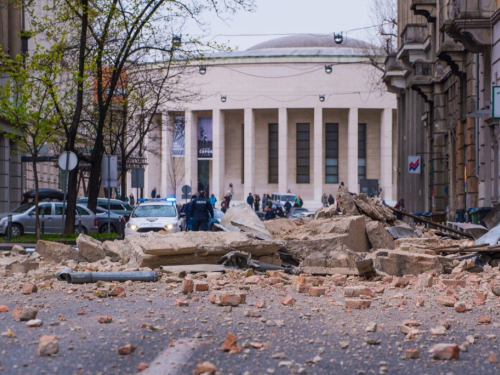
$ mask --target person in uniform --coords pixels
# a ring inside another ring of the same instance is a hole
[[[193,231],[208,231],[208,222],[210,217],[214,217],[214,213],[213,208],[209,200],[205,197],[205,193],[206,192],[202,191],[199,193],[199,197],[193,200],[190,206],[189,213],[188,217],[193,217]]]

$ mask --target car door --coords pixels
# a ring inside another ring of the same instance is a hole
[[[40,228],[42,228],[42,221],[45,221],[44,226],[44,233],[52,233],[48,229],[49,224],[47,222],[47,218],[50,217],[51,212],[52,208],[52,203],[43,203],[39,205],[39,210]],[[24,232],[27,233],[36,233],[36,214],[34,206],[28,214],[23,220]]]
[[[45,203],[41,205],[40,206],[40,217],[41,233],[46,234],[55,233],[54,230],[55,223],[54,221],[53,208],[53,204],[51,203]]]

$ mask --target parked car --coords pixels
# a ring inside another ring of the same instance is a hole
[[[104,209],[100,207],[97,207],[96,215],[98,223],[98,229],[99,233],[108,233],[108,210]],[[120,233],[120,227],[125,220],[126,219],[122,216],[110,211],[110,228],[109,233]]]
[[[289,218],[293,216],[297,216],[298,217],[303,216],[307,216],[307,214],[312,213],[307,208],[299,207],[292,207],[290,212],[288,216]]]
[[[209,219],[208,226],[208,230],[211,231],[216,231],[220,230],[213,224],[220,224],[221,220],[224,215],[224,213],[219,209],[215,209],[214,207],[214,217]]]
[[[0,214],[0,234],[7,235],[8,215],[12,213],[12,235],[36,234],[36,223],[35,204],[32,202],[28,202],[7,213]],[[63,229],[62,215],[63,207],[63,203],[59,202],[40,202],[39,206],[40,222],[43,223],[43,233],[47,234],[54,233],[61,233]],[[97,233],[97,218],[90,210],[82,205],[79,204],[76,206],[75,231],[86,234]]]
[[[133,208],[126,202],[120,200],[114,199],[110,199],[110,211],[115,213],[124,217],[126,221],[128,221],[133,210]],[[97,206],[102,208],[106,210],[108,209],[108,199],[104,198],[98,198],[97,202]],[[84,205],[87,206],[88,202],[88,198],[78,198],[76,202]]]
[[[126,226],[125,231],[126,236],[153,231],[167,231],[171,233],[175,233],[182,230],[182,226],[185,221],[182,216],[178,214],[177,207],[171,202],[161,199],[152,199],[141,203],[135,207]]]
[[[279,206],[283,207],[287,200],[293,205],[296,199],[297,199],[297,195],[288,193],[287,194],[277,193],[272,193],[271,197],[271,201],[273,205]]]
[[[64,197],[64,192],[63,192],[59,190],[46,188],[39,188],[39,201],[46,200],[54,200],[63,201]],[[22,204],[30,202],[34,202],[36,191],[37,190],[31,190],[24,193],[23,196]]]

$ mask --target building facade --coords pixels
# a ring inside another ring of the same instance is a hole
[[[398,195],[407,196],[407,208],[411,211],[439,211],[448,213],[448,220],[461,220],[466,210],[476,207],[489,207],[497,203],[500,192],[499,185],[498,120],[492,117],[492,86],[498,84],[498,67],[500,26],[496,26],[500,17],[498,10],[499,1],[481,0],[398,0],[398,54],[386,59],[386,72],[384,79],[390,91],[397,94],[398,106],[399,155],[398,166]],[[408,175],[408,156],[420,155],[421,173],[417,175]]]
[[[285,193],[289,191],[302,197],[307,205],[312,207],[320,204],[322,193],[335,194],[341,181],[353,192],[360,192],[360,179],[377,180],[382,190],[380,196],[392,204],[396,196],[397,139],[396,98],[394,94],[370,89],[370,82],[378,73],[368,62],[361,42],[350,38],[338,45],[331,36],[304,35],[280,38],[257,45],[245,51],[217,54],[203,63],[191,78],[191,86],[199,88],[199,101],[185,104],[178,112],[165,110],[162,114],[164,129],[160,137],[159,152],[148,156],[145,189],[147,193],[155,187],[161,196],[181,196],[181,185],[189,185],[195,193],[198,189],[198,181],[220,200],[226,193],[231,182],[234,188],[233,200],[242,201],[249,193],[258,194]],[[174,145],[174,124],[181,117],[184,122],[184,156],[179,158],[171,157]],[[208,139],[212,138],[212,154],[208,159],[199,154],[205,134],[200,134],[200,123],[211,123]]]
[[[21,200],[22,191],[21,186],[21,156],[17,151],[17,145],[4,135],[12,131],[8,123],[0,117],[0,212],[5,212],[19,204]],[[10,56],[14,56],[22,52],[22,45],[23,41],[19,35],[22,29],[22,13],[12,3],[4,1],[0,1],[0,44],[2,52]],[[0,86],[3,79],[1,71],[1,62],[0,65]]]

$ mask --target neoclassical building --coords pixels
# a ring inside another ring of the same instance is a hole
[[[373,86],[380,74],[368,61],[362,42],[347,37],[342,44],[336,44],[332,36],[299,35],[279,38],[259,44],[247,50],[216,54],[201,64],[191,78],[199,91],[199,101],[185,104],[183,111],[166,111],[161,114],[161,120],[165,125],[158,146],[160,152],[149,155],[145,183],[145,196],[155,187],[162,197],[175,195],[180,199],[182,185],[189,185],[196,193],[198,180],[204,185],[209,184],[210,190],[220,202],[231,182],[234,187],[234,199],[241,202],[250,192],[259,194],[290,191],[303,197],[307,207],[317,207],[323,193],[335,194],[341,181],[354,193],[360,190],[360,181],[366,179],[377,180],[382,190],[381,197],[390,202],[396,201],[397,158],[396,96]]]

